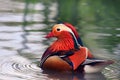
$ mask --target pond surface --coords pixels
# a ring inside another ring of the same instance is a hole
[[[84,75],[80,74],[62,73],[56,72],[58,73],[52,72],[45,72],[38,67],[40,59],[42,55],[45,50],[49,45],[51,41],[45,39],[44,37],[46,34],[46,32],[49,32],[52,26],[58,22],[60,21],[56,18],[57,16],[59,20],[60,19],[58,16],[62,17],[62,13],[61,9],[63,9],[58,5],[63,4],[59,1],[53,0],[49,1],[45,0],[44,1],[40,0],[41,1],[27,0],[25,2],[22,0],[0,0],[0,80],[120,80],[120,32],[120,28],[118,24],[104,27],[105,26],[103,25],[98,25],[103,27],[96,27],[99,26],[88,21],[94,20],[91,14],[90,20],[83,16],[82,18],[75,22],[76,18],[72,17],[74,24],[81,35],[82,38],[85,45],[86,46],[90,48],[90,49],[96,57],[100,57],[106,59],[110,59],[115,61],[115,63],[105,68],[101,73],[91,74],[86,74]],[[88,4],[82,1],[84,0],[80,0],[82,7],[81,5],[80,9]],[[118,16],[118,18],[115,22],[120,22],[120,16]],[[76,2],[70,0],[71,4]],[[69,15],[68,15],[64,21],[66,21]],[[81,10],[81,15],[83,15],[83,12]],[[104,21],[99,23],[104,24]],[[70,21],[68,22],[72,22],[72,20]],[[81,21],[80,25],[79,21]],[[76,16],[75,14],[72,15]],[[63,16],[65,19],[64,15]],[[110,27],[113,26],[115,27]]]

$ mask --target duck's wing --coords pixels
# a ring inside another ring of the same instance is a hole
[[[71,51],[59,51],[55,52],[50,49],[50,47],[48,48],[47,49],[42,56],[40,63],[40,65],[41,69],[43,65],[47,58],[51,56],[55,56],[55,55],[59,57],[60,58],[64,58],[70,56],[74,54],[74,51],[70,50]]]
[[[91,58],[93,59],[86,59],[82,65],[88,65],[90,64],[103,62],[106,60],[97,59]]]
[[[91,59],[86,59],[82,65],[95,65],[100,63],[101,65],[101,63],[104,64],[109,65],[107,64],[111,64],[115,61],[110,60],[106,60],[94,58],[89,58]]]
[[[44,66],[43,65],[43,64],[48,57],[52,55],[53,51],[50,50],[50,48],[47,48],[47,49],[42,56],[40,63],[40,67]]]

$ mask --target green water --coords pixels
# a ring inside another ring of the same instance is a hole
[[[120,1],[118,0],[4,0],[0,0],[0,55],[0,79],[3,80],[57,80],[76,80],[74,79],[83,80],[119,80],[120,78],[120,57],[120,26],[119,28],[120,22],[120,8],[119,10],[120,4],[119,6]],[[84,76],[79,74],[74,75],[72,74],[51,73],[47,73],[43,71],[38,67],[41,56],[45,50],[49,45],[51,41],[44,38],[45,35],[50,31],[52,26],[57,23],[61,23],[62,22],[68,22],[74,25],[78,31],[83,41],[84,45],[88,47],[95,56],[101,58],[114,60],[116,62],[115,63],[105,68],[102,72],[103,73],[93,74],[85,74]]]

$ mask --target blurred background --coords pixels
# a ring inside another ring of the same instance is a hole
[[[3,80],[57,80],[119,80],[120,78],[120,8],[120,0],[0,0],[0,79]],[[84,74],[86,75],[82,76],[79,74],[75,75],[71,74],[47,73],[44,72],[38,67],[41,56],[45,50],[49,45],[53,41],[49,40],[46,40],[44,37],[51,29],[53,25],[57,23],[61,23],[62,22],[68,22],[74,25],[79,33],[83,41],[84,45],[88,47],[95,56],[101,58],[106,59],[110,59],[115,61],[115,63],[107,67],[99,74]]]

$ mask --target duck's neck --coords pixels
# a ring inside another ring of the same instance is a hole
[[[58,39],[50,46],[51,48],[54,52],[59,51],[64,51],[62,50],[68,51],[66,50],[74,49],[74,42],[72,38],[64,38],[62,39]]]

